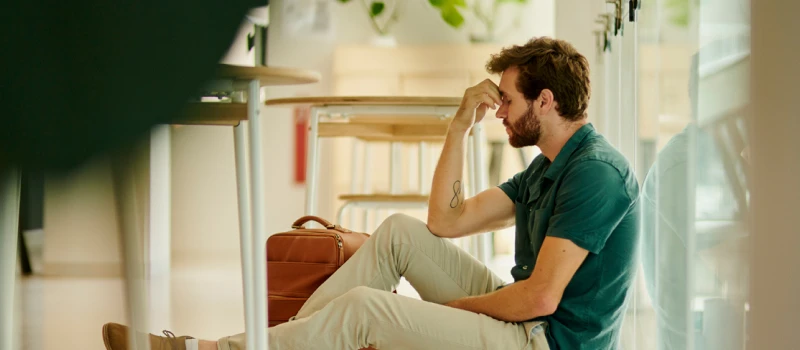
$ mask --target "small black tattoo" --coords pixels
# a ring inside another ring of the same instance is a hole
[[[454,195],[452,199],[451,198],[450,207],[452,208],[456,208],[459,204],[459,200],[458,196],[461,192],[461,182],[460,180],[456,180],[453,186]]]

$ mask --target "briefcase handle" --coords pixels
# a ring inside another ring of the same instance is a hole
[[[314,221],[325,227],[327,229],[335,230],[343,232],[350,232],[350,231],[339,226],[331,223],[325,219],[315,216],[304,216],[296,220],[292,225],[292,229],[304,229],[304,224],[310,221]]]

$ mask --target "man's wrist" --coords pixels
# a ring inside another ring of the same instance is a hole
[[[455,123],[451,123],[448,128],[448,134],[463,136],[467,134],[470,130],[472,126],[466,126]]]

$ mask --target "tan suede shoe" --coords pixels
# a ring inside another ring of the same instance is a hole
[[[128,350],[128,338],[129,330],[127,326],[114,323],[108,323],[104,325],[102,330],[104,343],[107,350]],[[150,344],[151,350],[186,350],[185,340],[195,338],[187,336],[176,337],[171,331],[163,331],[164,336],[157,336],[149,333]]]

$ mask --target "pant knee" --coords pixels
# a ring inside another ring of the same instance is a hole
[[[406,241],[415,239],[418,235],[430,236],[434,235],[428,230],[426,223],[420,220],[404,214],[393,214],[386,219],[375,233],[378,236],[383,236],[380,238],[388,238],[393,241]]]
[[[353,288],[336,299],[336,306],[350,314],[355,315],[359,318],[363,318],[366,313],[374,309],[375,305],[379,304],[381,299],[385,297],[383,294],[388,293],[380,290],[363,286],[359,286]]]

